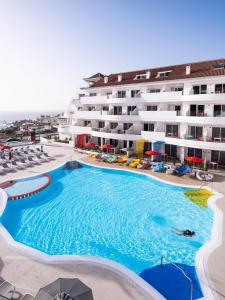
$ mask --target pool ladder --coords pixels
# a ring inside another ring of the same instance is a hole
[[[193,283],[191,278],[187,275],[183,269],[174,263],[170,261],[163,256],[161,256],[161,269],[163,266],[164,261],[166,261],[166,262],[171,264],[172,265],[180,271],[181,271],[181,272],[188,281],[189,283],[190,291],[190,295],[189,299],[192,300],[193,298]]]

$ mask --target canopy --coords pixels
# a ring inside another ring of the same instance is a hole
[[[195,163],[202,163],[204,160],[201,158],[193,156],[189,156],[191,157],[185,157],[185,160],[188,161]]]
[[[157,156],[161,155],[161,153],[156,151],[146,151],[145,154],[149,156]]]
[[[60,299],[77,300],[81,299],[84,300],[93,300],[93,297],[91,289],[83,283],[77,278],[58,278],[57,280],[44,287],[40,289],[37,295],[36,295],[34,299],[37,300],[56,300]]]
[[[104,149],[112,149],[115,148],[111,145],[105,144],[101,147]]]
[[[12,147],[8,145],[0,144],[0,150],[2,150],[11,149]]]

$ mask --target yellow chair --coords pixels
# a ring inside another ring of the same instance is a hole
[[[137,168],[137,165],[141,163],[139,162],[142,160],[138,159],[134,159],[129,165],[129,167],[133,168]]]
[[[119,163],[123,163],[127,161],[128,157],[125,155],[121,156],[117,159],[118,164]]]

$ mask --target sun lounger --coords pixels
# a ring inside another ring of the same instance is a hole
[[[180,166],[175,169],[175,173],[178,175],[182,175],[189,174],[191,171],[190,167],[188,165],[184,164]]]
[[[140,159],[134,159],[129,165],[129,167],[133,168],[137,168],[138,164],[140,164]]]
[[[104,161],[108,163],[113,163],[117,161],[117,157],[115,156],[109,156],[111,157],[107,157]]]
[[[20,162],[22,163],[27,167],[33,166],[32,165],[32,164],[26,160],[24,159],[26,158],[21,158]]]
[[[2,169],[3,169],[8,172],[13,171],[14,171],[12,167],[11,169],[7,164],[8,163],[2,163],[1,165]]]
[[[49,160],[53,160],[55,159],[47,154],[49,153],[44,152],[43,151],[42,155]]]
[[[15,287],[10,283],[6,281],[4,281],[0,286],[0,299],[13,299],[14,294],[15,290]],[[4,297],[1,297],[2,296]]]
[[[163,162],[159,162],[154,165],[156,166],[153,166],[154,173],[155,172],[163,172],[164,170],[164,163]]]
[[[21,163],[14,160],[15,161],[11,161],[11,165],[16,167],[17,169],[21,169],[21,170],[25,168],[25,166]]]
[[[31,156],[28,156],[27,159],[27,161],[34,165],[37,164],[38,164],[38,162],[34,160],[33,159]]]
[[[118,156],[117,161],[119,163],[123,163],[127,162],[128,158],[127,155],[123,155],[119,157]]]
[[[205,181],[212,181],[212,180],[214,176],[214,175],[206,171],[198,170],[196,173],[196,177],[198,180]]]

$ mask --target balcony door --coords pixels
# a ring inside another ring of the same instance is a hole
[[[167,124],[166,127],[166,135],[169,136],[174,137],[178,137],[178,125],[173,125]]]
[[[225,128],[213,127],[212,130],[212,139],[215,140],[213,139],[218,139],[218,140],[220,139],[221,141],[225,141]]]
[[[215,93],[225,93],[225,84],[216,84],[215,87]]]
[[[214,116],[216,117],[217,116],[221,116],[225,117],[225,105],[214,105]]]
[[[177,156],[177,147],[176,145],[166,144],[165,145],[165,153],[169,156],[167,157],[171,157],[176,158]]]
[[[114,115],[122,115],[122,106],[114,106],[113,112],[114,110]]]
[[[132,112],[138,107],[134,106],[128,106],[127,109],[127,114],[130,115],[131,113]]]
[[[225,167],[225,151],[214,151],[214,149],[211,153],[211,160],[212,162],[216,162],[221,166]]]
[[[193,156],[197,157],[202,158],[202,149],[192,148],[188,148],[188,156]]]
[[[154,124],[150,123],[144,123],[144,131],[154,131]]]
[[[193,94],[206,94],[207,92],[207,85],[195,85],[197,86],[193,86]]]
[[[205,109],[204,105],[197,105],[193,104],[195,105],[190,105],[190,116],[203,116],[204,114],[204,109]]]
[[[197,139],[201,140],[203,136],[203,129],[202,127],[194,126],[189,126],[189,131],[188,129],[189,134],[193,139]]]
[[[126,91],[122,90],[117,92],[117,97],[120,98],[125,98],[126,96]]]

